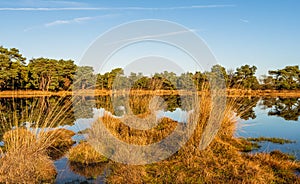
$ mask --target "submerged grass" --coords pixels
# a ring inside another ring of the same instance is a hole
[[[297,141],[295,141],[281,138],[267,137],[259,137],[257,138],[247,138],[248,141],[259,142],[270,142],[278,144],[294,143]]]

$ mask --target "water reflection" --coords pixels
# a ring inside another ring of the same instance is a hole
[[[68,162],[70,170],[75,173],[81,176],[83,176],[87,178],[96,178],[101,175],[105,175],[105,172],[107,168],[107,163],[98,164],[92,165],[85,165],[76,163]]]
[[[269,98],[265,97],[260,99],[253,111],[256,117],[255,119],[250,119],[238,123],[241,128],[237,130],[236,135],[239,137],[271,137],[288,139],[297,142],[290,144],[284,144],[282,145],[269,142],[260,142],[261,148],[254,152],[270,152],[274,150],[278,150],[295,155],[298,160],[300,159],[300,138],[299,134],[300,128],[300,123],[299,119],[300,113],[300,108],[299,104],[300,98]]]
[[[14,123],[18,123],[20,127],[25,122],[29,122],[31,126],[37,127],[38,126],[46,121],[51,122],[54,127],[57,125],[74,125],[75,120],[93,118],[95,109],[100,109],[102,108],[116,116],[122,116],[127,109],[126,104],[123,102],[126,96],[99,96],[93,97],[85,96],[71,97],[73,96],[61,97],[56,96],[46,97],[16,98],[0,98],[0,115],[2,120],[9,125],[17,125]],[[284,118],[286,120],[290,120],[297,121],[300,115],[300,98],[278,98],[240,97],[235,99],[235,110],[239,117],[244,120],[255,119],[256,115],[254,108],[258,105],[262,108],[268,111],[268,116],[275,116]],[[161,97],[165,102],[166,105],[162,111],[168,114],[174,112],[174,114],[178,114],[178,109],[187,112],[194,108],[187,102],[191,101],[190,96],[168,95],[162,95]],[[149,112],[149,103],[152,98],[149,94],[141,96],[129,96],[129,107],[133,112],[133,114],[141,114]]]
[[[300,98],[288,98],[280,97],[276,98],[262,97],[263,98],[255,97],[238,97],[240,98],[235,98],[235,106],[236,106],[235,110],[239,117],[241,119],[245,120],[254,119],[257,117],[254,109],[258,105],[263,109],[267,111],[268,116],[275,116],[280,117],[286,120],[298,121],[298,119],[300,115]]]
[[[271,109],[268,111],[268,115],[271,116],[276,116],[284,118],[285,120],[289,120],[298,121],[298,117],[300,116],[300,98],[264,98],[262,101],[261,105],[266,109]]]
[[[126,110],[126,106],[123,102],[126,96],[108,96],[97,96],[93,97],[85,96],[71,97],[73,96],[59,97],[55,96],[49,97],[13,98],[0,98],[0,103],[1,119],[5,120],[2,126],[1,134],[12,127],[11,125],[22,125],[27,121],[31,127],[37,127],[45,121],[53,122],[52,125],[54,127],[59,125],[77,132],[90,127],[92,123],[106,112],[111,113],[112,116],[121,117]],[[276,149],[291,153],[295,153],[298,159],[300,158],[299,152],[300,148],[300,138],[299,134],[300,128],[299,118],[300,114],[300,98],[276,98],[240,97],[235,99],[235,112],[241,119],[246,120],[241,124],[251,125],[238,132],[239,136],[248,137],[258,137],[263,136],[284,138],[298,141],[294,144],[286,145],[274,145],[270,143],[264,143],[262,147],[259,151],[266,151]],[[168,117],[179,122],[185,122],[189,112],[193,109],[192,105],[188,96],[170,95],[162,95],[161,98],[166,102],[163,110],[156,111],[158,117]],[[58,168],[64,170],[59,173],[58,179],[60,176],[62,181],[68,181],[72,178],[76,178],[80,181],[84,181],[84,178],[94,178],[99,175],[103,176],[105,166],[90,168],[82,167],[69,163],[65,157],[58,159],[55,163]],[[149,113],[149,105],[144,105],[149,103],[152,97],[146,95],[142,96],[130,96],[129,106],[134,114],[140,114]],[[78,141],[85,138],[77,134],[74,138]],[[67,173],[68,177],[64,178],[63,173]],[[141,103],[133,103],[137,101]]]
[[[60,125],[73,125],[73,123],[76,119],[74,115],[74,110],[72,106],[72,102],[71,97],[58,97],[55,96],[51,97],[42,97],[20,98],[0,98],[0,111],[1,127],[0,135],[2,138],[2,134],[13,127],[18,126],[20,127],[23,126],[26,128],[52,127],[56,127]]]
[[[259,100],[259,97],[238,97],[240,98],[235,98],[234,101],[235,110],[239,117],[240,118],[244,120],[253,119],[257,118],[256,117],[256,115],[254,109],[256,106]]]

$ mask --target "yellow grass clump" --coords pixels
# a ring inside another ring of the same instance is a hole
[[[4,133],[3,137],[4,147],[5,145],[5,150],[12,150],[20,148],[21,146],[24,147],[29,147],[32,145],[30,144],[35,144],[36,140],[36,137],[31,131],[24,128],[15,128],[17,129],[10,130]]]
[[[7,183],[34,183],[54,181],[56,174],[56,170],[54,165],[52,161],[51,161],[42,145],[43,145],[37,138],[34,133],[26,129],[17,127],[13,130],[8,131],[3,135],[3,139],[5,147],[5,152],[1,154],[0,161],[0,182]]]
[[[233,137],[236,130],[236,123],[238,115],[234,113],[236,107],[234,99],[228,101],[223,115],[221,126],[212,142],[203,150],[198,149],[202,143],[203,135],[209,117],[214,105],[207,96],[202,96],[200,102],[200,117],[195,131],[193,135],[187,143],[176,153],[167,159],[156,163],[139,166],[120,164],[114,164],[111,169],[112,171],[107,180],[112,183],[124,183],[128,182],[141,183],[300,183],[300,179],[294,172],[300,169],[300,163],[287,158],[291,157],[284,154],[276,152],[270,153],[259,153],[255,154],[242,152],[248,150],[244,147],[252,146],[250,141],[243,139]],[[120,126],[115,124],[116,120],[107,121],[105,116],[102,121],[110,131],[118,137],[122,137],[122,140],[127,140],[132,136],[136,136],[132,132],[138,131],[129,128],[124,125]],[[161,137],[159,131],[155,134],[151,134],[152,137]],[[162,129],[168,129],[168,126],[163,126]]]
[[[68,160],[71,162],[88,165],[93,164],[97,164],[105,162],[108,162],[108,159],[100,154],[100,153],[93,148],[89,143],[85,142],[82,142],[80,143],[74,147],[72,147],[69,151]]]
[[[52,129],[63,124],[69,114],[70,108],[72,103],[64,98],[59,99],[56,101],[49,101],[49,98],[45,96],[32,101],[26,99],[26,105],[18,100],[12,99],[12,102],[5,108],[0,108],[0,115],[1,123],[0,127],[1,135],[3,139],[4,147],[1,151],[0,158],[0,183],[40,183],[47,182],[53,183],[56,175],[56,169],[53,162],[50,158],[51,155],[49,149],[67,145],[73,144],[71,137],[75,134],[67,130],[47,130]],[[27,103],[31,104],[29,109]]]
[[[50,182],[54,181],[57,173],[54,165],[45,152],[41,151],[37,151],[35,148],[29,147],[25,147],[16,149],[12,151],[8,151],[1,157],[0,162],[0,183],[33,183]]]
[[[49,143],[49,144],[46,150],[48,155],[52,158],[50,159],[56,160],[60,158],[66,154],[67,152],[75,142],[75,141],[72,140],[72,138],[75,134],[73,131],[61,128],[57,129],[56,129],[40,133],[40,138],[41,136],[43,140]]]
[[[45,132],[45,135],[43,135],[49,138],[49,140],[47,140],[51,143],[50,147],[54,148],[69,147],[71,146],[76,142],[72,140],[72,137],[76,134],[73,131],[61,128],[57,129],[56,129]]]
[[[41,131],[37,133],[24,128],[16,127],[15,129],[5,132],[3,136],[4,147],[4,151],[0,158],[0,182],[9,183],[17,183],[21,182],[28,183],[36,183],[54,181],[56,174],[56,170],[52,160],[51,161],[50,157],[55,157],[58,155],[57,152],[62,152],[63,148],[75,144],[71,138],[75,134],[72,131],[64,129],[57,129],[49,131]]]

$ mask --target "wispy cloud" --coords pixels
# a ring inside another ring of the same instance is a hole
[[[198,31],[195,29],[188,29],[190,30],[185,30],[179,31],[169,32],[158,34],[147,35],[145,36],[136,37],[128,39],[120,40],[116,42],[113,42],[106,45],[111,45],[118,44],[124,42],[131,42],[129,41],[133,42],[135,41],[146,40],[155,39],[163,37],[172,36],[176,35],[189,33],[194,32],[194,33]]]
[[[55,20],[55,21],[44,24],[45,27],[49,27],[58,25],[67,24],[81,23],[84,22],[97,18],[98,17],[78,17],[80,18],[76,18],[67,20]]]
[[[244,19],[240,19],[240,21],[245,23],[249,23],[249,20]]]
[[[54,0],[44,0],[42,1],[41,2],[41,3],[48,4],[56,5],[69,6],[84,6],[88,4],[80,2],[72,1],[64,1],[58,0],[60,1]]]
[[[105,15],[89,17],[79,17],[71,19],[60,20],[56,20],[51,22],[48,22],[42,25],[37,26],[29,27],[23,30],[26,31],[24,32],[30,31],[34,29],[42,28],[46,28],[54,26],[64,25],[69,24],[77,24],[86,22],[97,19],[106,18],[111,18],[119,15],[117,14],[109,14]]]
[[[15,0],[13,1],[0,1],[0,6],[5,7],[5,6],[10,7],[29,7],[33,8],[42,7],[80,7],[87,7],[88,5],[87,3],[82,1],[80,2],[76,1],[62,0]]]
[[[237,6],[233,4],[229,4],[227,5],[199,5],[187,6],[167,7],[36,7],[22,7],[14,8],[8,7],[0,8],[0,11],[99,11],[122,10],[129,10],[144,11],[148,10],[149,11],[156,11],[171,10],[190,9],[196,9],[215,8],[222,8],[233,7]]]

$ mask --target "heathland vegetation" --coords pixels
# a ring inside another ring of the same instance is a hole
[[[105,113],[94,121],[90,128],[79,133],[93,135],[101,122],[116,138],[130,144],[139,145],[146,145],[157,142],[170,135],[176,126],[182,126],[184,123],[165,117],[158,118],[160,123],[149,130],[139,130],[124,124],[122,120],[133,121],[132,116],[120,119],[124,111],[119,108],[124,97],[128,95],[129,99],[128,105],[131,109],[133,114],[141,118],[142,122],[151,123],[154,110],[149,106],[155,95],[142,93],[139,97],[133,89],[127,94],[118,95],[86,96],[44,96],[31,98],[0,98],[0,112],[1,126],[0,136],[3,144],[0,150],[0,183],[28,183],[55,182],[57,171],[53,162],[65,155],[69,159],[69,168],[75,173],[88,177],[96,177],[105,171],[107,183],[295,183],[300,182],[299,176],[300,164],[293,156],[276,151],[268,153],[254,153],[250,151],[259,148],[259,141],[269,141],[285,143],[289,140],[271,138],[247,139],[234,137],[237,119],[254,119],[256,115],[253,109],[259,101],[259,97],[227,97],[227,102],[223,112],[214,112],[215,108],[223,104],[213,104],[211,93],[199,93],[197,104],[184,104],[184,98],[177,94],[160,96],[164,101],[164,110],[172,112],[179,108],[184,111],[192,110],[187,119],[195,120],[196,126],[189,140],[175,153],[170,157],[156,163],[135,166],[118,163],[111,159],[114,153],[114,149],[110,149],[111,155],[105,157],[85,140],[75,142],[72,138],[76,133],[65,129],[53,129],[67,125],[74,125],[75,119],[94,118],[95,109],[105,108]],[[81,89],[94,89],[106,91],[114,89],[115,85],[120,89],[130,87],[141,91],[164,90],[178,90],[195,88],[204,91],[208,88],[207,83],[209,76],[221,74],[227,88],[237,89],[264,90],[300,90],[300,73],[299,66],[290,66],[274,71],[269,71],[269,75],[258,79],[255,75],[257,67],[246,65],[239,67],[235,70],[227,70],[220,65],[213,66],[211,71],[177,74],[170,72],[157,73],[152,76],[145,76],[141,73],[126,75],[122,69],[118,68],[103,74],[96,74],[90,66],[76,66],[72,60],[59,60],[43,58],[32,59],[28,61],[15,48],[9,49],[0,46],[0,90],[5,91],[39,91],[50,92],[71,91],[75,86]],[[300,114],[300,98],[266,98],[261,102],[264,107],[276,107],[269,110],[269,115],[278,116],[288,120],[297,120]],[[210,144],[203,150],[198,149],[205,132],[211,113],[223,115],[218,132]],[[131,159],[138,159],[133,152]],[[158,101],[154,106],[161,107]],[[198,116],[196,120],[191,117]]]
[[[300,71],[299,66],[286,66],[285,68],[276,70],[270,70],[268,75],[262,76],[258,78],[255,74],[257,69],[257,66],[243,65],[235,69],[230,69],[226,70],[222,65],[214,65],[211,70],[202,72],[198,71],[193,73],[189,72],[183,73],[179,75],[173,72],[166,71],[161,73],[156,73],[151,76],[145,76],[141,73],[131,73],[125,76],[123,69],[117,68],[103,74],[95,73],[92,67],[88,66],[78,66],[71,60],[60,60],[44,58],[35,58],[28,60],[15,48],[8,49],[0,46],[0,91],[23,90],[56,91],[65,91],[72,90],[73,84],[77,81],[76,88],[85,89],[90,89],[109,90],[113,89],[114,85],[118,85],[118,90],[129,86],[133,89],[146,90],[152,90],[152,88],[166,90],[178,90],[195,88],[200,91],[204,85],[208,80],[209,76],[217,74],[223,77],[227,88],[238,89],[265,90],[300,90]],[[156,85],[159,80],[159,86]]]

